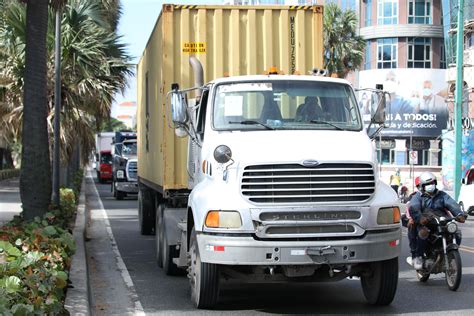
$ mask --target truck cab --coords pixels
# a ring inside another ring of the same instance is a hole
[[[364,293],[370,304],[388,305],[395,295],[398,277],[398,259],[401,239],[400,210],[396,195],[391,188],[380,180],[375,151],[361,118],[353,88],[346,80],[317,76],[262,75],[221,78],[199,86],[195,104],[187,103],[189,91],[175,89],[170,93],[172,119],[178,135],[189,135],[188,165],[189,183],[189,194],[182,202],[182,208],[176,209],[174,218],[184,218],[178,226],[182,231],[180,240],[171,242],[157,232],[157,241],[180,250],[172,264],[188,269],[193,302],[199,308],[212,307],[218,300],[219,278],[241,278],[253,281],[277,282],[297,280],[312,281],[332,281],[354,276],[360,277]],[[166,206],[156,216],[157,223],[171,217],[173,206]],[[384,102],[382,98],[374,122],[383,123]]]
[[[99,152],[98,162],[97,165],[97,176],[98,180],[100,183],[104,183],[108,180],[112,180],[112,155],[110,150],[103,150]]]
[[[121,200],[129,194],[138,194],[137,171],[137,146],[136,133],[126,132],[117,132],[114,138],[113,151],[113,174],[112,189],[113,195],[117,200]]]

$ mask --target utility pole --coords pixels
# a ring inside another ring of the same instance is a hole
[[[60,180],[60,121],[61,99],[61,23],[62,11],[61,7],[56,9],[55,38],[55,85],[54,108],[54,141],[53,164],[53,204],[59,207],[60,201],[60,192],[59,188]]]
[[[456,59],[456,71],[457,73],[455,87],[455,106],[454,110],[455,118],[454,122],[455,124],[455,155],[454,190],[455,199],[457,200],[459,196],[462,176],[462,172],[461,168],[462,164],[462,116],[463,82],[463,55],[464,51],[463,47],[464,19],[464,0],[459,0],[458,15],[457,19],[458,23],[457,30]]]

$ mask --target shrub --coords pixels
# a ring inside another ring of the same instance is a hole
[[[41,218],[37,217],[33,222],[24,222],[18,217],[0,229],[0,315],[59,314],[66,314],[63,306],[68,277],[67,272],[70,266],[71,256],[75,251],[75,244],[72,235],[67,229],[76,209],[76,195],[72,189],[60,189],[60,209],[51,210]]]

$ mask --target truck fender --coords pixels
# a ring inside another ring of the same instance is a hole
[[[177,245],[180,240],[181,236],[181,232],[178,228],[178,223],[185,221],[187,216],[187,208],[165,208],[163,216],[164,216],[165,233],[167,239],[168,245]]]

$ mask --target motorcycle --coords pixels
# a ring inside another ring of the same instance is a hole
[[[461,283],[462,271],[462,263],[458,245],[456,242],[456,233],[458,230],[458,226],[454,218],[440,217],[433,216],[427,226],[430,230],[428,241],[425,253],[425,258],[423,268],[416,271],[419,282],[426,282],[429,278],[431,274],[445,273],[447,286],[452,291],[456,291]]]

